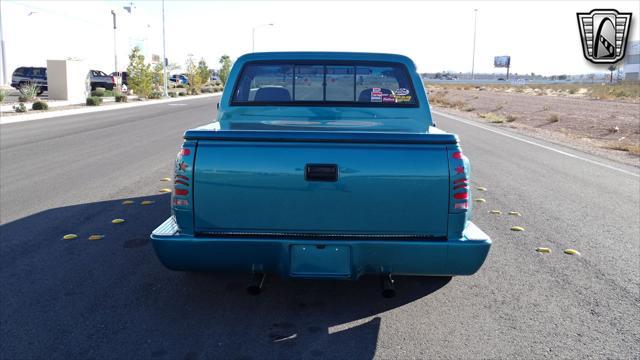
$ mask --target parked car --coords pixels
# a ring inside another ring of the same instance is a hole
[[[124,71],[126,72],[113,72],[109,75],[111,76],[114,77],[120,77],[123,84],[128,86],[128,72]]]
[[[111,75],[108,75],[102,71],[96,70],[90,70],[90,76],[91,90],[94,90],[99,87],[104,88],[107,90],[113,90],[116,83],[115,77]]]
[[[188,85],[189,83],[188,77],[186,75],[182,74],[174,74],[176,75],[172,75],[169,79],[170,82],[177,84],[181,84]]]
[[[162,263],[170,269],[185,271],[238,271],[252,274],[249,291],[258,294],[266,273],[278,273],[283,277],[356,279],[365,274],[381,275],[385,295],[393,295],[393,275],[446,276],[473,274],[481,267],[491,246],[490,238],[469,220],[471,199],[469,161],[463,154],[457,136],[434,127],[424,87],[413,62],[405,56],[388,54],[303,52],[247,54],[239,58],[234,65],[220,102],[216,122],[184,132],[184,141],[175,162],[174,186],[171,203],[172,215],[152,233],[153,248]]]
[[[43,94],[41,93],[48,90],[47,73],[47,67],[19,67],[13,72],[12,77],[11,86],[19,90],[21,86],[30,83],[39,86],[39,90],[38,95]]]

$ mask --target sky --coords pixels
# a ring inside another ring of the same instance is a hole
[[[220,55],[227,54],[233,59],[252,51],[252,31],[255,27],[255,51],[353,51],[399,53],[412,57],[420,72],[471,72],[473,50],[474,9],[478,9],[475,66],[476,73],[501,73],[505,70],[493,68],[493,56],[511,55],[511,73],[574,74],[606,72],[606,66],[590,64],[583,56],[575,13],[605,7],[633,13],[630,40],[640,40],[640,1],[475,1],[180,1],[166,0],[165,8],[166,57],[183,68],[187,56],[205,59],[211,68],[218,68]],[[111,9],[117,13],[116,44],[119,70],[126,70],[130,48],[138,44],[149,58],[153,53],[162,56],[162,2],[157,0],[135,1],[27,1],[1,0],[0,5],[8,75],[18,66],[46,66],[46,59],[78,58],[86,61],[90,68],[110,72],[114,70],[114,36]],[[122,7],[134,4],[131,14]]]

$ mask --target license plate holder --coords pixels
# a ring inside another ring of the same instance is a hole
[[[351,250],[350,246],[336,245],[318,245],[314,244],[310,245],[291,245],[290,250],[290,275],[301,277],[351,277]]]

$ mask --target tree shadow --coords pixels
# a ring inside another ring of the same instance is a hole
[[[245,288],[251,277],[247,274],[184,273],[166,270],[156,258],[148,238],[151,231],[169,215],[169,195],[133,198],[134,204],[122,205],[125,199],[76,205],[47,210],[0,226],[0,251],[2,255],[0,266],[1,297],[0,358],[110,358],[206,359],[211,358],[240,359],[302,359],[331,358],[370,359],[375,355],[381,323],[380,314],[418,301],[446,285],[451,278],[433,277],[397,277],[397,296],[390,299],[382,298],[379,278],[366,276],[357,281],[321,280],[291,280],[268,275],[263,293],[258,296],[247,295]],[[93,233],[106,235],[102,240],[92,241],[86,238]],[[62,235],[75,232],[79,238],[62,241]],[[111,224],[113,218],[124,218],[125,224]],[[156,201],[151,205],[140,205],[141,200]]]

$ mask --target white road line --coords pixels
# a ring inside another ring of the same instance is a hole
[[[526,143],[551,151],[573,158],[578,159],[593,164],[640,178],[640,174],[629,171],[612,166],[603,163],[579,156],[545,145],[516,136],[481,125],[468,120],[463,119],[459,117],[443,113],[432,109],[432,112],[438,115],[443,116],[462,123],[479,128],[514,139]]]
[[[170,106],[185,106],[188,104],[180,103],[170,103],[166,105]]]

